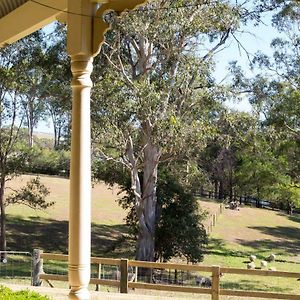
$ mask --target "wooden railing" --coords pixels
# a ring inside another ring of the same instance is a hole
[[[209,266],[191,265],[168,263],[161,263],[138,261],[123,259],[115,259],[99,258],[91,257],[91,264],[119,266],[120,272],[120,276],[119,280],[115,280],[101,279],[99,274],[99,278],[93,278],[90,280],[90,284],[113,286],[120,288],[120,293],[128,293],[128,288],[141,289],[145,289],[180,292],[204,294],[210,294],[212,300],[219,300],[220,295],[230,296],[259,298],[300,300],[300,295],[255,291],[248,291],[225,289],[220,289],[220,279],[222,274],[237,274],[244,275],[267,276],[291,278],[300,278],[300,273],[292,272],[261,270],[253,270],[214,266]],[[135,267],[135,274],[137,275],[138,268],[161,269],[178,270],[194,272],[211,272],[212,276],[211,287],[209,288],[174,285],[158,284],[141,282],[137,282],[137,276],[135,278],[133,282],[128,279],[128,267]],[[39,253],[40,261],[36,264],[40,266],[38,276],[39,280],[44,280],[48,281],[53,280],[64,281],[68,281],[68,276],[62,275],[44,274],[42,268],[43,260],[48,260],[67,261],[69,256],[65,255],[46,253]]]

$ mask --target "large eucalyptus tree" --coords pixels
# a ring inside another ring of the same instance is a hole
[[[214,67],[213,56],[215,52],[220,50],[230,35],[238,27],[239,17],[238,9],[223,1],[179,1],[157,0],[138,10],[127,14],[121,19],[109,14],[106,20],[112,23],[112,31],[102,49],[100,62],[96,65],[94,74],[96,82],[93,97],[93,127],[94,154],[100,159],[111,159],[122,163],[131,173],[131,188],[135,196],[135,208],[139,223],[136,259],[152,261],[154,257],[155,230],[157,201],[156,190],[159,163],[169,161],[175,158],[188,158],[195,148],[201,148],[205,146],[207,138],[214,134],[210,121],[214,118],[216,108],[220,103],[225,93],[214,84],[211,74]]]

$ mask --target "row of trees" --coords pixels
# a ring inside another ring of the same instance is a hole
[[[156,0],[133,12],[129,12],[120,18],[111,13],[105,18],[112,26],[100,55],[96,58],[93,76],[92,112],[93,156],[95,178],[118,184],[127,192],[127,196],[120,200],[120,204],[129,210],[127,221],[137,239],[136,259],[145,260],[168,259],[175,255],[184,255],[190,262],[202,259],[202,246],[207,240],[201,221],[204,217],[191,193],[200,187],[214,188],[222,199],[226,194],[230,199],[236,194],[244,194],[286,203],[290,208],[299,201],[299,58],[297,54],[299,33],[294,27],[299,25],[299,5],[297,1],[261,0],[242,4],[223,1],[198,1]],[[68,148],[70,131],[70,82],[69,60],[65,51],[65,34],[63,26],[58,25],[49,37],[40,31],[1,51],[0,73],[1,133],[12,132],[2,157],[23,156],[23,148],[17,149],[21,128],[27,126],[29,154],[33,152],[33,129],[41,119],[51,117],[55,136],[54,149]],[[215,68],[214,55],[230,42],[237,39],[241,26],[253,21],[259,23],[263,13],[274,11],[273,23],[281,31],[288,32],[285,38],[273,40],[274,59],[259,52],[251,62],[258,75],[248,79],[236,62],[231,63],[230,68],[232,80],[219,85],[213,77]],[[241,96],[247,97],[253,106],[253,114],[228,110],[224,105],[224,101]],[[2,175],[6,176],[7,161],[3,160]],[[171,233],[178,232],[176,237]]]

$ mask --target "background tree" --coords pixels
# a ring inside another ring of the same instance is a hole
[[[42,67],[44,74],[43,78],[45,89],[42,96],[46,104],[46,112],[50,117],[53,125],[54,139],[54,149],[59,149],[69,144],[70,134],[71,112],[71,92],[70,83],[71,79],[70,60],[67,54],[66,47],[66,32],[65,27],[57,23],[54,30],[51,35],[51,41],[45,51],[44,63]]]
[[[24,115],[23,125],[27,126],[28,132],[28,143],[29,147],[33,147],[33,131],[37,124],[45,115],[45,106],[42,100],[42,96],[47,85],[44,79],[46,75],[42,67],[44,59],[46,44],[46,40],[43,31],[40,30],[18,41],[14,46],[18,50],[13,53],[14,57],[11,61],[15,76],[14,75],[14,80],[18,86],[21,108],[23,109]]]
[[[18,46],[10,46],[0,51],[0,73],[1,77],[0,84],[0,167],[0,249],[6,252],[6,217],[5,208],[12,200],[6,201],[4,194],[7,182],[20,173],[26,164],[30,152],[22,134],[21,128],[24,117],[22,108],[23,102],[22,95],[23,91],[19,89],[19,85],[15,78],[17,78],[16,71],[13,64],[14,60],[14,55],[18,50]],[[45,193],[45,189],[38,180],[31,183],[27,188],[36,188],[35,197],[24,198],[24,203],[34,203],[36,200],[36,207],[44,207],[52,204],[46,204],[44,199]]]
[[[247,137],[249,138],[248,145],[243,148],[239,153],[238,157],[239,161],[239,165],[236,172],[239,194],[248,195],[258,199],[269,199],[271,190],[275,185],[280,184],[285,177],[284,175],[287,165],[285,157],[281,156],[276,153],[276,142],[268,135],[267,131],[259,131],[255,130]]]
[[[253,128],[257,126],[257,119],[249,114],[244,112],[232,111],[224,109],[220,111],[215,120],[216,133],[202,153],[200,153],[198,162],[200,167],[204,169],[207,173],[210,183],[206,188],[214,189],[215,197],[221,199],[228,198],[232,201],[238,188],[239,183],[237,179],[237,169],[241,162],[239,156],[243,150],[254,142],[251,140],[252,136]]]
[[[247,78],[235,62],[231,66],[234,76],[233,87],[237,89],[237,95],[247,97],[257,115],[260,117],[257,121],[258,126],[252,139],[255,144],[244,148],[239,157],[241,164],[238,171],[238,177],[240,188],[249,190],[243,192],[259,197],[266,197],[276,205],[280,203],[289,211],[292,203],[297,196],[292,187],[298,185],[300,172],[299,163],[299,119],[300,115],[299,106],[299,23],[299,11],[300,7],[298,1],[260,1],[260,4],[273,10],[273,16],[272,23],[278,30],[281,36],[274,39],[271,44],[273,55],[269,56],[261,52],[256,53],[251,65],[256,74],[253,78]]]

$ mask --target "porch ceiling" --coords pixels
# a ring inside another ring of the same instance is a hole
[[[0,48],[7,44],[10,44],[35,31],[58,19],[61,15],[66,14],[61,11],[67,11],[67,0],[38,0],[39,3],[28,0],[0,0]]]
[[[0,18],[8,14],[23,4],[29,0],[0,0]]]

